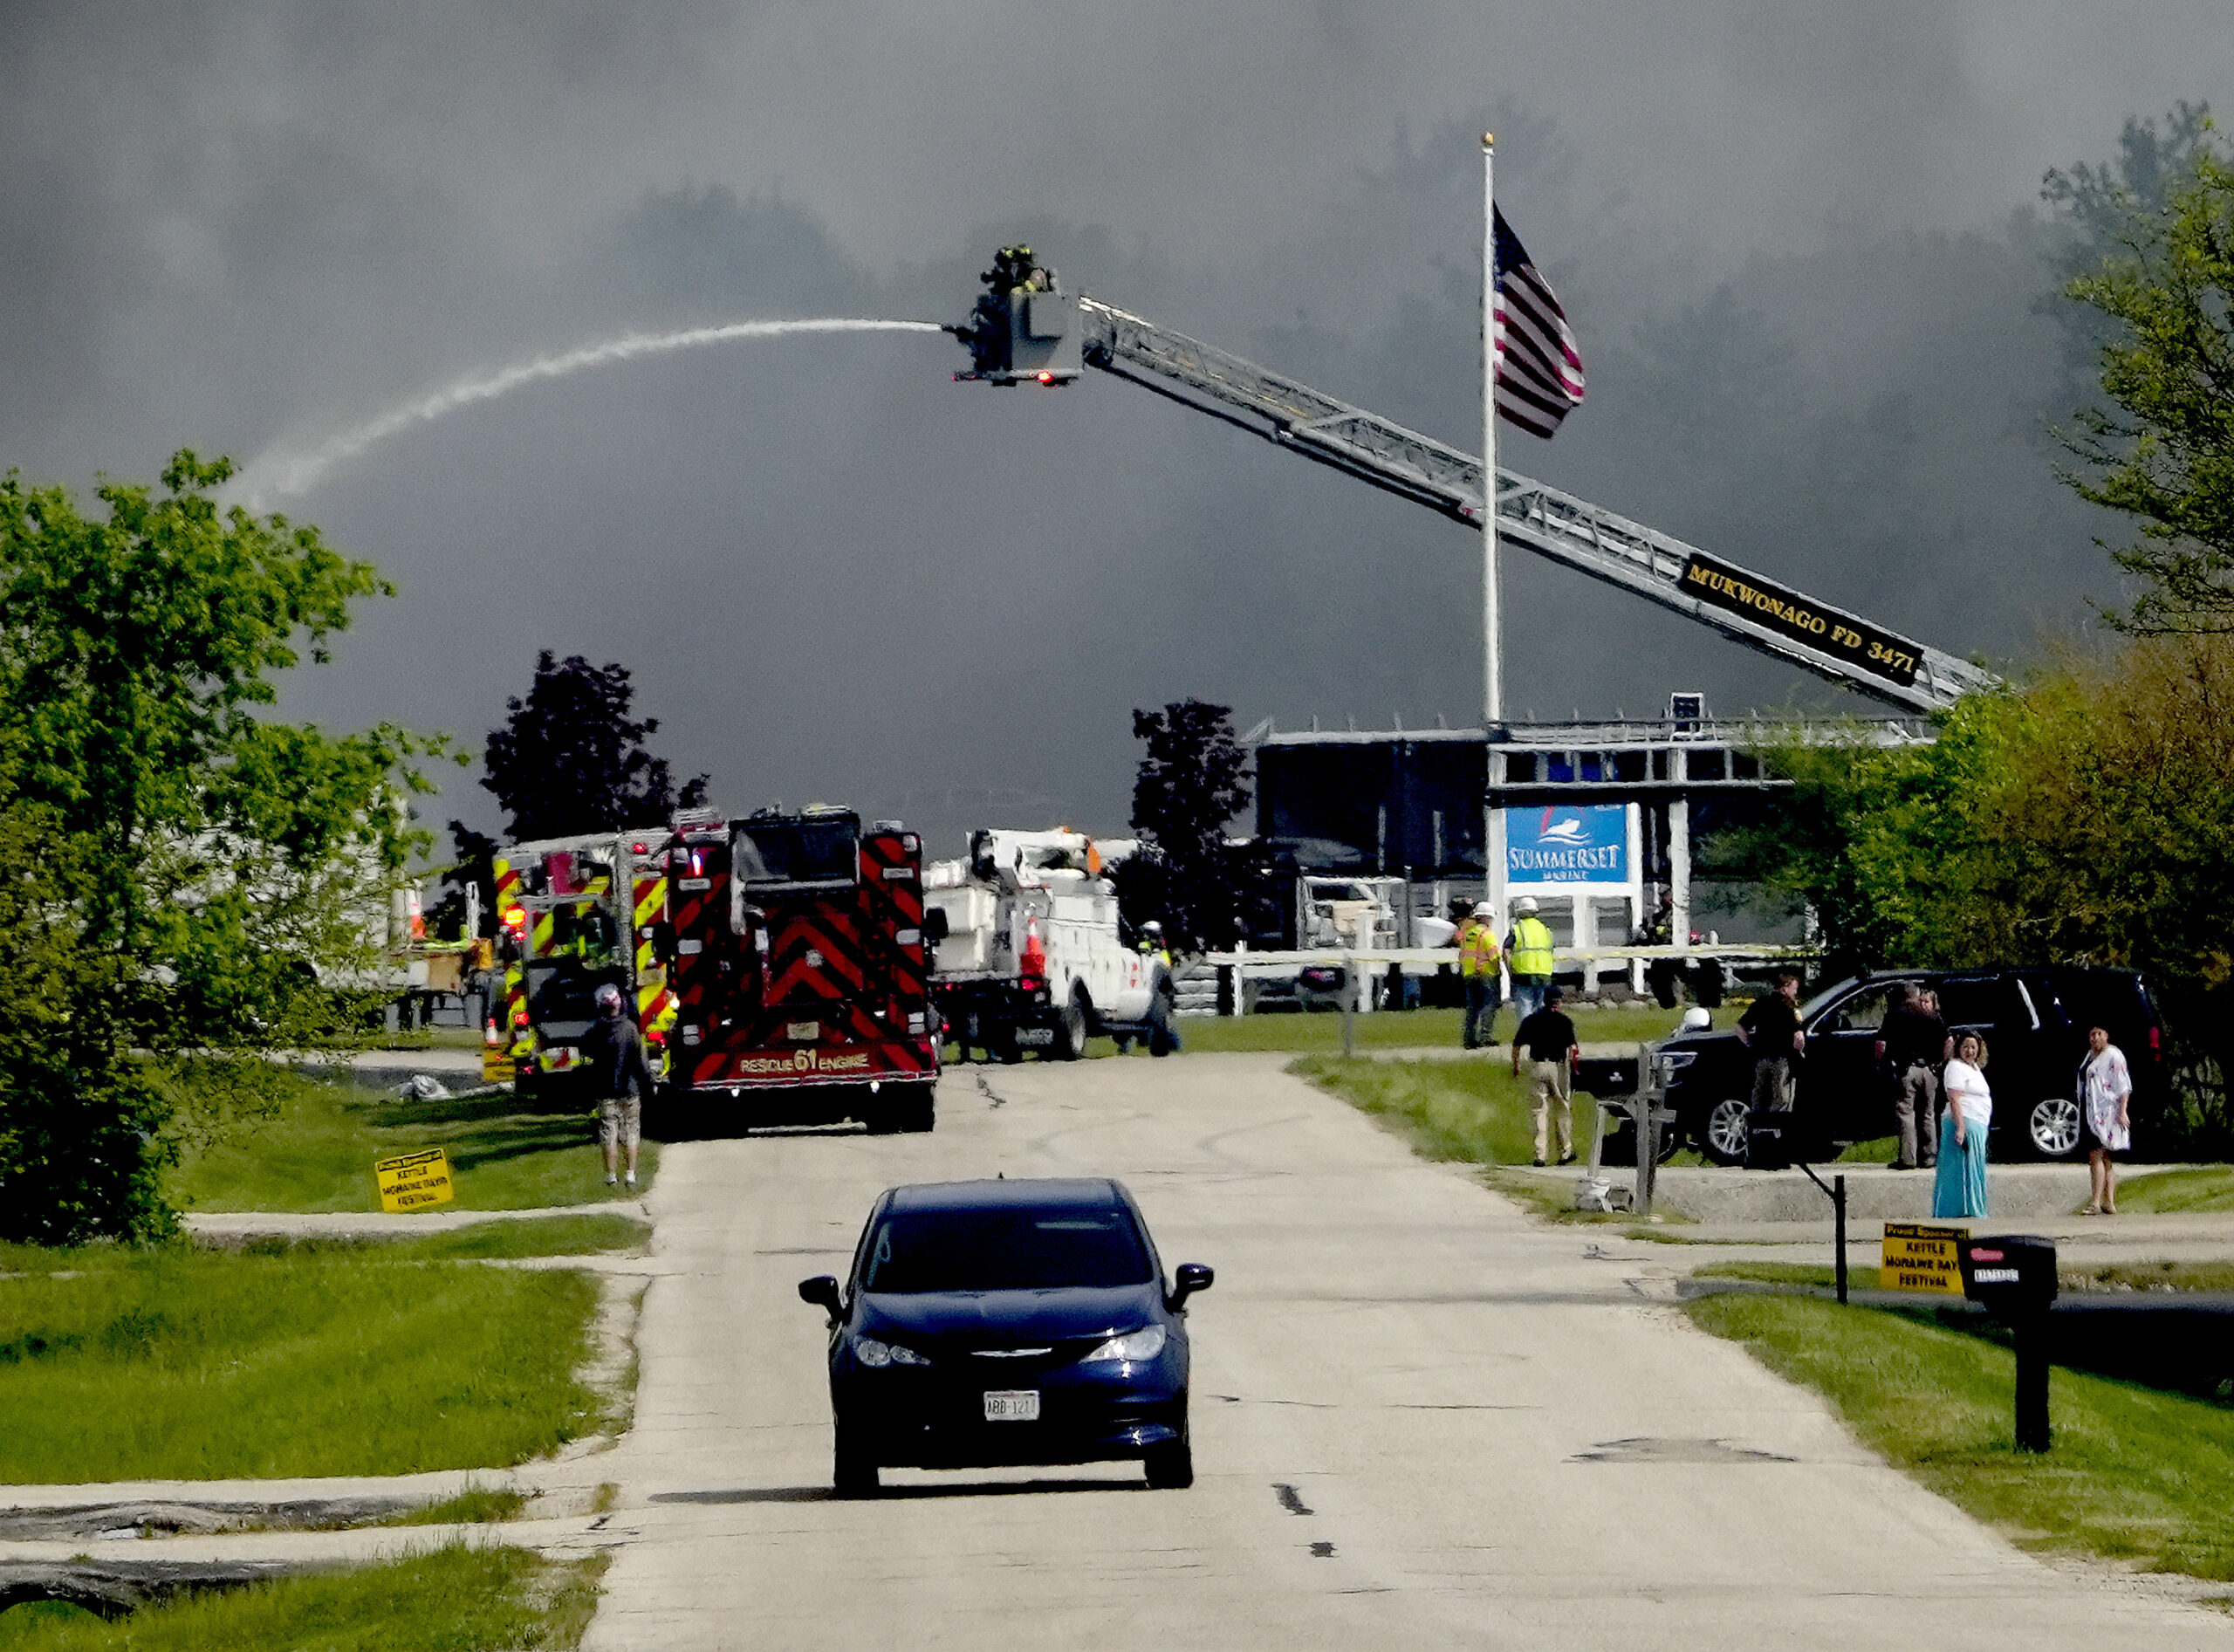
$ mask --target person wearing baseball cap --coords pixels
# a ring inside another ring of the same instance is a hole
[[[599,1017],[581,1043],[598,1102],[600,1138],[607,1186],[618,1185],[621,1157],[625,1150],[626,1185],[632,1189],[636,1186],[643,1105],[657,1085],[640,1028],[624,1012],[624,997],[618,987],[610,983],[600,985],[593,997]]]
[[[1563,994],[1556,985],[1546,988],[1543,1007],[1528,1016],[1519,1026],[1513,1041],[1511,1062],[1514,1076],[1520,1076],[1525,1051],[1532,1069],[1528,1079],[1534,1131],[1534,1164],[1545,1165],[1554,1122],[1559,1165],[1573,1162],[1572,1093],[1573,1073],[1580,1055],[1574,1025],[1562,1009]]]

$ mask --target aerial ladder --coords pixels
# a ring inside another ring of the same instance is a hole
[[[1291,379],[1091,297],[1065,293],[1054,271],[1035,264],[1027,247],[1001,250],[969,322],[949,327],[970,351],[974,366],[955,377],[1003,385],[1066,385],[1091,366],[1254,433],[1288,449],[1429,507],[1479,532],[1487,506],[1482,460]],[[1620,515],[1499,467],[1493,509],[1499,538],[1718,630],[1737,641],[1913,714],[1930,714],[2000,680],[1977,665],[1903,636]]]

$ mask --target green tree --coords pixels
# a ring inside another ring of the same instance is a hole
[[[2224,921],[2234,900],[2234,637],[2135,637],[2103,658],[2066,658],[1999,692],[1967,696],[1938,717],[1937,738],[1928,744],[1881,745],[1859,730],[1843,742],[1787,747],[1765,755],[1793,784],[1790,799],[1761,826],[1713,842],[1728,871],[1768,884],[1812,915],[1826,966],[2089,963],[2140,970],[2161,994],[2186,1054],[2234,1069],[2234,946]],[[2220,1147],[2234,1144],[2222,1087],[2208,1084],[2189,1097]]]
[[[2068,280],[2065,292],[2096,315],[2101,401],[2079,410],[2059,438],[2080,463],[2060,474],[2085,499],[2135,519],[2137,538],[2108,549],[2142,588],[2115,622],[2144,634],[2234,631],[2234,164],[2214,141],[2208,115],[2198,106],[2181,106],[2166,138],[2128,123],[2126,162],[2114,176],[2107,168],[2049,175],[2049,199],[2065,209],[2098,256]]]
[[[667,760],[652,756],[643,744],[660,726],[657,720],[630,716],[635,691],[628,669],[614,662],[595,668],[579,655],[557,662],[547,649],[540,655],[527,696],[508,699],[506,723],[487,737],[484,785],[508,814],[511,840],[528,841],[662,824],[675,810],[702,804],[709,777],[697,775],[675,791]]]
[[[1247,808],[1253,796],[1245,753],[1234,737],[1228,708],[1192,699],[1168,703],[1161,711],[1133,711],[1134,734],[1147,745],[1135,778],[1131,823],[1143,839],[1144,853],[1120,867],[1115,881],[1123,909],[1130,922],[1160,921],[1174,949],[1194,952],[1230,945],[1248,932],[1257,874],[1256,858],[1244,847],[1227,843],[1226,825]]]
[[[268,1101],[276,1086],[273,1053],[355,1037],[387,947],[387,897],[416,839],[404,818],[404,796],[424,784],[412,765],[442,744],[387,725],[353,737],[270,720],[278,673],[324,661],[357,600],[390,591],[369,565],[343,559],[310,527],[221,509],[211,495],[231,469],[182,450],[163,474],[163,490],[111,483],[97,490],[105,513],[83,515],[67,490],[0,480],[0,853],[8,869],[0,897],[0,984],[19,1014],[0,1049],[0,1237],[52,1243],[161,1234],[175,1223],[157,1181],[175,1128],[209,1110]]]

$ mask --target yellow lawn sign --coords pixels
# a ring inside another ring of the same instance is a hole
[[[393,1213],[408,1212],[453,1202],[454,1184],[444,1149],[437,1148],[378,1161],[373,1168],[383,1211]]]
[[[1888,1223],[1884,1225],[1879,1288],[1889,1291],[1903,1291],[1963,1297],[1963,1288],[1957,1251],[1958,1243],[1970,1236],[1968,1227]]]

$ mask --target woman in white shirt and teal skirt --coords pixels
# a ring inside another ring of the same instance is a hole
[[[1982,1217],[1987,1215],[1987,1139],[1991,1114],[1991,1093],[1983,1073],[1988,1060],[1984,1040],[1975,1032],[1959,1035],[1954,1058],[1946,1064],[1942,1079],[1945,1103],[1934,1190],[1934,1217]]]

